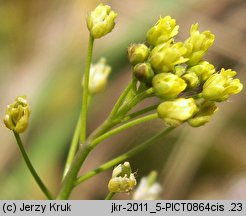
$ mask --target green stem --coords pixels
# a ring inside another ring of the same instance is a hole
[[[158,114],[157,113],[153,113],[155,114],[152,114],[139,118],[135,120],[133,120],[122,125],[107,132],[97,138],[91,142],[90,147],[93,148],[98,144],[102,142],[104,140],[122,131],[139,124],[152,120],[158,118]]]
[[[112,110],[109,116],[112,117],[118,112],[118,110],[122,104],[123,104],[124,100],[129,92],[132,88],[133,84],[133,80],[131,80],[131,81],[120,96]]]
[[[63,174],[63,178],[64,180],[65,176],[70,168],[71,165],[73,161],[75,155],[78,148],[80,132],[81,128],[81,117],[79,116],[76,126],[73,136],[69,151],[66,162]],[[92,95],[89,94],[88,97],[88,104],[87,102],[88,108],[90,103],[90,102],[92,98]]]
[[[135,112],[130,114],[127,116],[125,116],[121,122],[124,122],[132,119],[146,113],[156,109],[157,108],[159,104],[155,104],[157,105],[150,106],[141,110]]]
[[[16,139],[18,145],[23,157],[28,168],[36,182],[42,191],[49,200],[51,200],[53,199],[51,194],[42,181],[35,170],[31,163],[25,150],[20,137],[18,133],[14,132],[14,135]]]
[[[72,141],[70,147],[68,155],[65,166],[63,176],[63,180],[66,175],[71,165],[75,155],[78,147],[78,143],[80,134],[81,125],[81,121],[80,117],[79,117],[74,133]]]
[[[135,120],[110,131],[107,134],[107,131],[120,122],[120,118],[115,116],[110,115],[106,121],[98,128],[91,134],[85,142],[85,134],[87,133],[82,133],[82,141],[83,141],[79,148],[78,152],[77,152],[70,169],[68,170],[67,174],[62,183],[61,188],[57,197],[57,199],[67,199],[69,196],[73,188],[74,182],[80,169],[89,153],[98,143],[107,138],[121,131],[133,126],[155,118],[157,118],[157,114],[151,114],[153,115],[146,116],[140,119]],[[122,106],[120,105],[122,109],[128,111],[135,105],[140,101],[147,97],[151,96],[153,93],[153,87],[141,93],[137,96],[133,98],[130,103]],[[83,117],[81,117],[81,128],[84,128],[80,131],[85,131],[85,122]],[[122,95],[127,96],[131,88],[130,86],[128,93]],[[119,104],[123,102],[123,98],[122,100]],[[119,108],[117,108],[117,109],[119,113]],[[87,108],[85,113],[86,115]],[[81,116],[84,113],[82,112]],[[83,110],[85,109],[85,105]],[[85,97],[82,98],[85,99]]]
[[[78,152],[77,152],[70,169],[68,170],[67,174],[64,179],[62,183],[61,188],[57,197],[55,198],[58,199],[63,200],[68,199],[69,196],[73,188],[74,181],[83,163],[91,150],[88,146],[87,142],[83,144],[80,144],[80,146]]]
[[[78,185],[83,182],[104,171],[105,171],[130,158],[141,152],[152,145],[153,144],[159,139],[174,129],[174,127],[169,127],[164,129],[150,138],[144,142],[125,153],[105,163],[97,168],[90,171],[78,178],[77,179],[74,184],[75,186]]]
[[[62,184],[61,189],[57,197],[57,199],[67,199],[69,196],[73,187],[74,181],[83,163],[90,152],[96,145],[105,139],[119,132],[128,128],[136,125],[153,119],[158,118],[158,114],[155,113],[132,121],[125,124],[108,132],[94,139],[92,138],[92,140],[88,138],[87,142],[83,144],[80,144],[80,147],[67,174]],[[96,134],[101,134],[101,131],[105,131],[105,128],[109,128],[111,124],[106,122],[97,130]],[[91,137],[95,137],[92,133]]]
[[[123,92],[120,96],[120,97],[116,103],[108,117],[99,128],[94,131],[92,135],[88,137],[89,142],[94,139],[106,132],[110,129],[116,125],[120,123],[125,122],[131,119],[132,115],[130,117],[130,115],[123,119],[123,120],[119,117],[117,117],[117,116],[119,109],[126,109],[126,105],[128,110],[129,110],[134,107],[131,107],[128,109],[129,104],[125,102],[128,101],[132,104],[131,102],[134,100],[133,104],[134,102],[136,105],[136,96],[133,97],[134,94],[135,96],[135,88],[137,80],[133,77],[131,81]],[[138,98],[138,102],[143,98],[147,97],[147,95],[152,94],[149,92],[153,90],[152,89],[147,92],[147,94],[145,91],[144,95],[144,97],[142,93]],[[132,94],[129,93],[132,91]],[[144,111],[147,112],[147,111],[148,110]],[[137,116],[136,114],[135,118]],[[143,111],[142,114],[144,113]]]
[[[130,101],[124,106],[120,108],[118,112],[118,116],[123,116],[129,111],[136,105],[143,100],[148,97],[151,97],[153,95],[154,91],[154,89],[152,88],[150,88],[145,91],[138,94]]]
[[[90,69],[92,57],[93,48],[94,40],[93,36],[90,35],[88,49],[86,65],[84,74],[83,87],[83,96],[82,100],[81,117],[81,123],[80,140],[83,144],[84,143],[86,138],[86,132],[87,116],[88,104],[87,106],[88,100],[88,96],[89,92],[88,88],[89,84],[89,79]]]
[[[124,116],[122,120],[121,118],[116,116],[118,113],[119,109],[125,110],[129,110],[134,107],[129,107],[129,104],[136,104],[145,98],[150,96],[153,92],[153,89],[151,88],[146,91],[145,92],[140,94],[139,97],[135,96],[132,100],[130,99],[129,92],[130,92],[132,88],[133,93],[135,90],[133,89],[136,84],[136,80],[133,78],[131,82],[129,83],[127,87],[121,95],[119,99],[116,103],[116,104],[106,120],[93,132],[93,134],[88,137],[88,143],[89,143],[94,139],[106,132],[113,127],[119,123],[125,122],[131,119],[132,116],[132,118],[137,116],[137,113],[130,115],[125,118]],[[124,104],[125,101],[127,96],[129,96],[128,101],[129,99],[129,103]],[[150,112],[150,109],[154,109],[155,106],[148,108]],[[147,112],[147,107],[146,110],[141,113],[142,114],[145,112]],[[140,112],[139,110],[139,114],[140,116]]]
[[[106,200],[112,200],[113,196],[117,193],[113,192],[109,192],[105,199]]]

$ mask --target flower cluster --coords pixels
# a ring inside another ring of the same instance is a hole
[[[192,126],[197,127],[203,125],[208,122],[213,114],[217,109],[215,102],[219,102],[227,100],[230,95],[239,93],[243,87],[239,79],[235,79],[236,72],[231,70],[222,68],[220,71],[216,71],[214,66],[203,58],[206,53],[213,43],[216,36],[209,31],[199,32],[199,24],[192,25],[190,29],[190,37],[183,42],[176,42],[173,37],[178,34],[179,27],[176,23],[176,20],[169,16],[160,19],[154,26],[148,30],[145,44],[131,44],[128,49],[128,57],[130,62],[133,67],[133,73],[137,80],[146,86],[153,88],[155,95],[163,101],[157,109],[159,115],[168,125],[177,126],[186,121]]]

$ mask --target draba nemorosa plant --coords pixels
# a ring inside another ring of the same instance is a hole
[[[135,174],[131,170],[130,164],[126,160],[147,148],[173,129],[187,122],[191,127],[199,127],[209,122],[218,108],[216,104],[227,100],[231,95],[239,93],[244,87],[236,77],[236,71],[224,68],[217,70],[215,66],[204,59],[205,55],[214,42],[216,36],[208,30],[200,33],[198,22],[190,27],[190,35],[184,42],[176,41],[174,37],[178,34],[179,30],[176,20],[168,16],[160,17],[156,24],[147,31],[145,43],[134,43],[129,46],[127,52],[129,61],[132,67],[132,79],[118,99],[107,118],[95,131],[88,135],[86,129],[89,98],[105,89],[111,68],[103,57],[96,65],[91,63],[94,41],[110,33],[114,28],[117,15],[108,5],[99,4],[87,17],[87,26],[90,33],[85,71],[82,80],[82,86],[83,90],[81,111],[66,162],[59,192],[56,196],[51,194],[33,167],[23,146],[20,136],[27,128],[30,115],[30,106],[25,96],[19,96],[7,108],[4,120],[6,127],[13,131],[23,157],[30,171],[40,188],[48,199],[68,199],[74,187],[96,175],[115,166],[112,176],[108,184],[109,193],[105,199],[111,199],[117,193],[132,191],[137,183]],[[134,126],[158,118],[165,123],[164,129],[142,143],[123,154],[78,177],[78,173],[90,152],[99,144],[106,139],[122,131]],[[154,182],[150,183],[145,179],[137,193],[136,197],[153,197],[160,189]],[[134,112],[131,111],[136,105],[150,97],[157,97],[160,102]],[[151,192],[152,184],[156,190]]]

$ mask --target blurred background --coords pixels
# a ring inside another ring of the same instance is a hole
[[[81,79],[85,62],[85,56],[87,48],[88,34],[84,18],[100,2],[93,0],[52,0],[48,1],[36,0],[0,0],[0,116],[4,116],[6,105],[11,103],[17,95],[26,95],[31,104],[32,111],[28,130],[22,135],[27,151],[34,166],[53,193],[57,193],[60,183],[67,152],[79,113],[81,101]],[[216,113],[211,123],[201,128],[191,128],[185,125],[165,137],[150,149],[130,160],[133,170],[137,172],[137,180],[146,175],[153,170],[157,170],[159,174],[158,180],[163,188],[161,199],[246,199],[246,102],[245,91],[225,102],[220,104],[220,111]],[[105,92],[94,97],[89,112],[89,131],[93,130],[105,119],[117,98],[131,77],[130,67],[127,61],[126,50],[129,43],[145,41],[145,32],[156,22],[160,15],[172,15],[180,26],[179,41],[188,37],[190,25],[199,21],[201,31],[209,29],[216,35],[216,39],[206,58],[218,68],[224,67],[236,70],[242,83],[246,84],[246,24],[246,2],[242,0],[222,0],[216,3],[212,0],[131,0],[119,1],[102,1],[108,4],[118,13],[117,24],[113,32],[95,43],[93,60],[97,61],[101,56],[105,56],[113,69],[109,83]],[[0,122],[0,199],[45,199],[29,173],[19,152],[12,133]],[[86,161],[81,174],[128,150],[158,131],[163,127],[163,123],[159,120],[133,128],[112,138],[99,145]],[[71,199],[104,199],[107,193],[107,185],[112,169],[89,180],[74,190]],[[120,199],[131,199],[131,193],[114,197]]]

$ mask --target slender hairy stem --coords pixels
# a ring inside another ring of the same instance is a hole
[[[114,192],[109,192],[105,199],[106,200],[111,200],[116,193]]]
[[[75,155],[78,147],[78,143],[80,134],[81,125],[81,121],[80,116],[77,122],[75,130],[73,136],[69,151],[65,166],[64,170],[63,177],[64,178],[68,171],[71,165]]]
[[[157,105],[150,106],[141,110],[135,112],[130,114],[127,116],[125,116],[121,122],[124,122],[132,119],[146,113],[156,109],[157,108],[159,104],[155,104]]]
[[[49,200],[51,200],[53,199],[51,194],[42,181],[35,170],[31,163],[25,150],[20,137],[18,133],[14,132],[14,135],[16,139],[18,145],[23,157],[28,168],[36,182],[42,191]]]
[[[122,131],[134,126],[145,122],[148,121],[158,118],[158,114],[157,113],[153,113],[155,114],[152,114],[139,118],[135,120],[133,120],[122,125],[107,132],[97,138],[91,142],[90,147],[93,148],[99,143],[108,138]]]
[[[153,144],[155,144],[156,141],[161,138],[166,134],[173,130],[175,128],[173,127],[169,127],[162,130],[158,133],[153,136],[144,142],[125,153],[113,159],[94,169],[90,171],[78,178],[77,179],[74,184],[75,186],[87,180],[100,173],[109,169],[126,160],[127,160],[132,157],[144,150]]]
[[[92,55],[94,40],[93,36],[90,35],[89,42],[87,57],[86,65],[84,74],[83,87],[83,96],[82,100],[81,119],[81,123],[80,140],[83,144],[84,143],[86,138],[86,132],[87,114],[88,105],[87,107],[88,100],[88,98],[89,90],[88,92],[89,80],[90,67],[91,65]]]
[[[118,112],[118,110],[124,101],[125,98],[131,89],[133,84],[133,80],[131,80],[131,81],[120,96],[114,107],[111,112],[109,116],[112,117]]]

